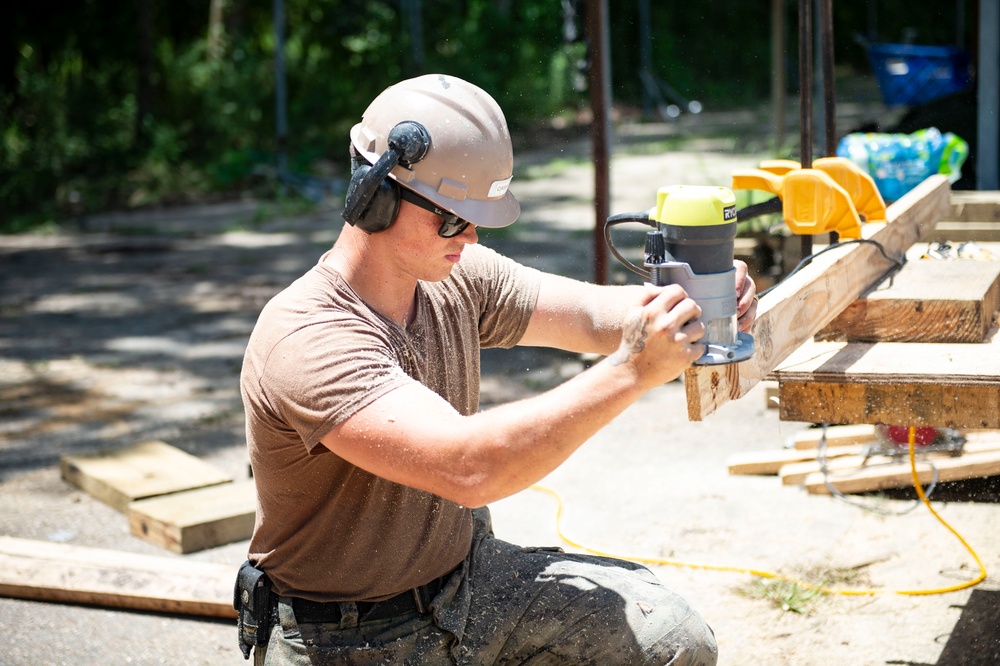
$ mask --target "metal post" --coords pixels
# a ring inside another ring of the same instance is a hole
[[[785,139],[784,133],[785,127],[785,96],[786,90],[784,60],[785,43],[784,0],[771,0],[771,56],[772,78],[772,104],[775,133],[775,151],[782,151]]]
[[[980,0],[979,11],[978,62],[977,75],[978,97],[976,162],[977,190],[1000,190],[1000,158],[997,153],[1000,142],[1000,66],[1000,47],[997,42],[1000,37],[1000,0]]]
[[[813,33],[812,0],[799,0],[799,46],[798,50],[800,87],[799,93],[800,101],[800,165],[802,169],[812,168],[812,72],[813,64],[812,51]],[[808,257],[812,252],[812,237],[804,234],[801,238],[801,249],[802,257]]]
[[[821,0],[821,11],[819,19],[821,37],[824,102],[825,136],[825,156],[835,156],[837,143],[836,128],[835,60],[834,53],[832,0]]]
[[[284,51],[285,47],[285,16],[283,0],[274,0],[273,9],[274,14],[275,46],[275,78],[277,165],[279,182],[284,177],[287,171],[287,157],[286,153],[287,133],[287,108]]]
[[[653,70],[652,66],[650,16],[649,0],[638,0],[639,26],[640,81],[642,85],[643,118],[651,118],[655,102],[647,85],[647,81],[651,80]]]
[[[608,0],[589,0],[586,18],[586,29],[590,47],[589,70],[589,93],[592,112],[591,135],[595,176],[595,188],[594,277],[595,284],[606,284],[606,251],[603,233],[603,226],[610,214],[609,198],[610,180],[609,168],[611,127],[610,116],[611,99],[610,90],[610,50],[607,19],[608,15]]]

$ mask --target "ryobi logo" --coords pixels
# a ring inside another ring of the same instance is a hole
[[[737,210],[735,205],[731,205],[733,206],[728,206],[723,209],[723,217],[725,221],[729,221],[737,219]]]

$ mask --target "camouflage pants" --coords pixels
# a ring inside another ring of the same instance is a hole
[[[429,615],[413,613],[389,619],[359,622],[352,601],[341,604],[343,619],[338,623],[297,623],[289,599],[279,600],[278,619],[266,648],[256,650],[255,665],[421,665],[554,664],[714,666],[717,658],[716,642],[710,627],[684,600],[661,585],[648,569],[633,563],[584,555],[563,553],[556,549],[521,548],[492,537],[488,510],[476,510],[476,533],[469,557],[432,601]]]

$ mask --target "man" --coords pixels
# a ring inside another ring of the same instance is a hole
[[[258,492],[257,520],[245,569],[270,580],[273,629],[257,635],[256,664],[715,664],[717,648],[710,628],[688,605],[637,564],[546,549],[524,549],[493,538],[486,505],[538,482],[646,391],[677,378],[704,350],[699,306],[677,286],[596,286],[529,269],[476,244],[478,228],[513,224],[520,209],[509,189],[514,158],[504,116],[492,97],[472,84],[449,76],[428,75],[393,85],[375,99],[350,134],[354,172],[343,215],[349,224],[316,266],[265,306],[247,348],[242,378],[249,450]],[[607,357],[544,395],[478,412],[480,347],[547,346]],[[740,327],[747,331],[755,313],[754,288],[743,264],[737,263]]]

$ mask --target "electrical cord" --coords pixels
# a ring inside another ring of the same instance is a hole
[[[626,223],[641,223],[656,229],[659,224],[650,218],[651,211],[643,211],[617,214],[608,217],[604,226],[604,236],[606,244],[616,259],[629,270],[647,281],[651,279],[651,272],[637,266],[623,256],[614,244],[611,234],[612,227]]]
[[[530,488],[553,497],[557,503],[556,518],[556,528],[558,536],[567,544],[582,551],[598,556],[626,560],[644,564],[683,567],[695,569],[749,574],[762,578],[780,580],[792,583],[800,587],[817,591],[826,594],[835,594],[847,596],[870,596],[889,593],[901,595],[930,595],[947,593],[973,587],[987,578],[987,571],[980,557],[962,536],[935,511],[923,489],[917,472],[915,450],[916,428],[910,426],[908,438],[909,456],[914,487],[921,501],[938,521],[954,535],[976,562],[980,571],[976,578],[948,587],[921,589],[886,589],[882,588],[862,589],[844,589],[830,588],[825,585],[811,583],[778,573],[754,568],[736,566],[714,565],[660,558],[618,555],[587,546],[568,537],[562,528],[562,518],[564,506],[562,498],[555,490],[539,485],[534,485]]]
[[[824,484],[831,495],[844,502],[861,509],[882,515],[891,516],[901,516],[909,513],[922,504],[918,497],[909,507],[901,511],[890,511],[854,500],[843,493],[831,482],[826,454],[828,446],[827,435],[827,424],[821,424],[822,432],[817,449],[817,458],[823,478]],[[922,461],[932,468],[933,478],[925,493],[929,498],[936,487],[939,480],[939,470],[930,460]]]
[[[899,258],[893,258],[888,255],[884,246],[879,242],[869,239],[848,239],[850,240],[840,241],[833,243],[814,253],[804,258],[779,282],[765,289],[757,294],[758,298],[762,297],[789,278],[794,275],[807,265],[815,258],[826,252],[845,245],[852,244],[871,244],[877,247],[882,255],[889,261],[893,262],[895,268],[901,268],[906,261],[905,254],[901,254]]]

